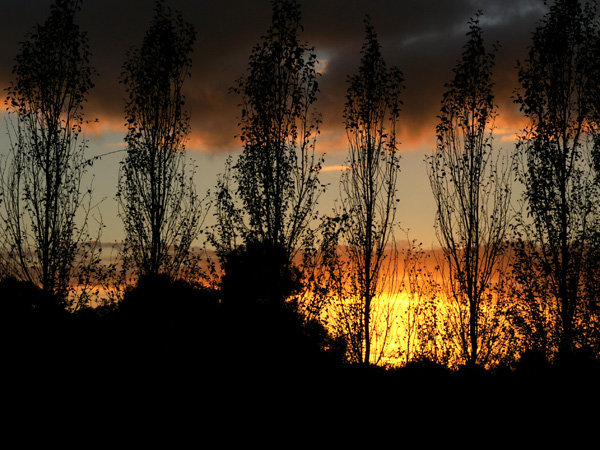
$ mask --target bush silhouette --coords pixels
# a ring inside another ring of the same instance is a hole
[[[257,304],[278,304],[282,303],[301,288],[300,275],[299,270],[290,264],[286,251],[281,246],[252,242],[231,251],[223,258],[224,274],[221,281],[221,292],[225,306],[233,306],[238,309],[244,309]]]
[[[236,248],[223,258],[224,273],[221,283],[221,287],[225,318],[229,331],[224,343],[227,352],[244,367],[257,369],[262,373],[286,371],[329,369],[339,365],[344,354],[342,345],[331,338],[323,326],[318,322],[305,320],[290,297],[302,288],[300,271],[289,263],[289,259],[284,249],[274,245],[255,242]]]
[[[206,352],[214,354],[219,326],[217,292],[180,280],[173,280],[165,275],[142,277],[136,286],[127,290],[116,312],[116,318],[123,342],[123,351],[137,358],[142,358],[144,363],[152,361],[184,365],[197,365],[202,361],[207,364]]]
[[[14,321],[47,318],[56,318],[64,313],[64,304],[58,297],[50,293],[44,291],[32,283],[18,280],[13,277],[9,277],[0,281],[0,313],[3,320]]]
[[[13,370],[22,370],[34,366],[40,368],[54,362],[58,355],[69,348],[64,339],[65,335],[64,320],[68,315],[64,308],[64,302],[58,297],[41,289],[32,283],[18,280],[11,277],[0,280],[0,345],[7,373]]]

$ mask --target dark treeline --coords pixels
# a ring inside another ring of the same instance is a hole
[[[129,51],[119,80],[126,93],[124,112],[126,153],[120,164],[116,197],[125,237],[115,261],[105,263],[100,242],[102,226],[92,228],[93,189],[83,183],[95,160],[86,157],[84,104],[98,74],[91,65],[88,38],[76,23],[79,0],[55,0],[45,23],[35,27],[20,44],[6,98],[10,145],[0,164],[0,302],[2,349],[7,358],[40,368],[86,366],[96,370],[162,374],[317,374],[499,374],[562,373],[566,370],[599,373],[600,335],[600,23],[595,1],[555,0],[533,33],[526,60],[517,62],[519,84],[513,94],[526,123],[513,150],[503,152],[495,141],[494,59],[500,43],[486,44],[478,10],[469,21],[466,41],[443,96],[436,129],[437,145],[425,161],[436,208],[435,224],[441,250],[429,253],[409,238],[407,248],[399,245],[402,193],[395,188],[401,173],[401,109],[405,80],[400,68],[386,66],[374,26],[367,16],[357,72],[349,75],[343,119],[348,141],[348,154],[335,209],[323,216],[317,200],[327,187],[318,180],[324,159],[317,151],[319,75],[315,49],[302,40],[301,10],[297,0],[272,0],[272,23],[250,54],[247,71],[233,83],[232,92],[239,98],[241,154],[229,158],[212,194],[198,194],[193,179],[199,169],[189,164],[184,149],[191,127],[182,87],[190,75],[196,33],[193,25],[160,0],[142,42]],[[204,226],[208,213],[214,217],[214,226]],[[521,186],[522,196],[513,196],[513,186]]]

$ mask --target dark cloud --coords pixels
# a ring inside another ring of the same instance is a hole
[[[378,33],[388,64],[400,67],[406,78],[404,117],[405,141],[414,142],[431,136],[444,84],[448,79],[464,44],[467,20],[478,10],[485,12],[482,21],[488,42],[498,40],[501,45],[497,60],[497,100],[507,118],[515,119],[510,97],[516,85],[515,61],[525,54],[531,32],[545,9],[541,0],[468,1],[420,0],[411,1],[383,0],[304,0],[303,5],[304,38],[317,49],[318,54],[327,64],[321,83],[319,107],[324,119],[324,139],[332,141],[343,135],[341,122],[346,76],[357,69],[363,36],[363,20],[365,13],[370,15]],[[245,69],[250,50],[268,26],[270,19],[270,3],[266,0],[221,0],[217,1],[171,0],[171,5],[180,10],[198,31],[192,78],[186,86],[194,136],[192,145],[210,151],[228,150],[237,145],[232,137],[236,134],[237,99],[228,90]],[[86,0],[79,17],[79,23],[88,33],[93,54],[93,62],[99,73],[88,109],[89,114],[109,123],[120,123],[122,114],[123,92],[117,81],[127,50],[140,43],[152,13],[153,0]],[[0,82],[5,86],[8,82],[14,56],[26,33],[47,16],[50,0],[0,0]]]

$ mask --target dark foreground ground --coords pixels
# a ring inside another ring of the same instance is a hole
[[[567,366],[553,366],[531,355],[513,366],[490,371],[461,369],[453,371],[425,362],[397,369],[351,367],[343,362],[343,345],[331,339],[319,324],[304,324],[295,312],[284,305],[256,302],[250,305],[232,304],[224,305],[217,292],[162,280],[146,282],[128,292],[119,307],[85,309],[68,314],[56,299],[46,296],[33,286],[11,280],[0,281],[2,372],[16,383],[27,383],[31,388],[50,389],[59,385],[75,389],[102,388],[125,391],[146,388],[153,392],[182,390],[204,392],[208,395],[239,389],[245,392],[282,386],[292,390],[302,386],[313,386],[324,395],[342,391],[349,386],[388,390],[414,396],[451,386],[458,391],[478,386],[497,387],[525,386],[542,391],[542,385],[581,386],[596,386],[600,378],[600,365],[597,359],[581,356]]]

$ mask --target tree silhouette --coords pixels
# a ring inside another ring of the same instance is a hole
[[[153,18],[140,47],[131,50],[124,65],[120,81],[124,84],[127,94],[125,109],[128,131],[125,140],[127,144],[127,156],[121,164],[119,184],[117,197],[126,235],[124,250],[125,264],[132,266],[139,275],[178,274],[183,264],[189,261],[191,243],[199,236],[203,219],[202,203],[196,192],[192,174],[186,172],[185,155],[185,143],[189,130],[189,114],[184,108],[185,99],[182,91],[184,80],[190,76],[191,57],[195,36],[194,26],[184,21],[180,13],[173,11],[161,1],[156,1]]]
[[[39,286],[45,291],[65,298],[73,284],[84,282],[85,275],[80,262],[94,260],[94,248],[87,232],[87,223],[91,190],[81,191],[82,178],[91,162],[85,155],[86,143],[79,138],[84,121],[83,107],[89,91],[93,87],[87,36],[74,21],[81,2],[70,0],[56,0],[51,6],[50,15],[43,25],[38,25],[20,45],[13,71],[13,79],[7,91],[6,105],[14,120],[9,131],[11,141],[10,152],[5,164],[1,164],[0,222],[3,228],[0,239],[0,256],[8,273]],[[78,215],[83,218],[79,224],[75,219]]]
[[[505,246],[510,198],[507,165],[500,164],[499,155],[493,148],[493,126],[496,113],[493,94],[492,72],[495,56],[485,48],[478,14],[469,21],[469,30],[461,58],[453,70],[454,77],[446,86],[437,128],[437,147],[428,158],[428,174],[436,205],[436,232],[443,251],[444,277],[448,298],[456,307],[453,326],[463,360],[470,366],[486,363],[496,339],[497,324],[493,315],[495,304],[493,297],[494,277],[498,275]]]
[[[333,326],[337,333],[345,337],[351,361],[366,365],[380,362],[391,339],[391,302],[399,287],[396,277],[398,254],[394,237],[397,195],[396,184],[399,168],[399,160],[397,136],[403,86],[403,75],[397,67],[387,68],[373,27],[367,17],[365,21],[365,40],[361,51],[362,57],[358,73],[349,76],[344,116],[349,149],[347,163],[348,169],[342,174],[340,207],[336,217],[329,219],[324,228],[323,250],[325,254],[323,262],[325,271],[322,282],[327,283],[333,314]]]
[[[600,28],[597,19],[588,23],[586,32],[588,41],[585,50],[588,54],[587,65],[588,73],[586,77],[588,94],[586,99],[590,108],[590,115],[585,128],[591,137],[592,145],[591,152],[595,183],[600,187],[600,60],[597,56],[600,52]],[[595,232],[592,247],[586,254],[586,266],[584,274],[585,282],[585,291],[584,314],[586,315],[584,329],[587,343],[581,343],[596,354],[600,354],[600,310],[598,302],[600,295],[600,217],[596,208],[594,216],[594,226]],[[587,4],[588,13],[597,12],[595,4]]]
[[[253,368],[261,373],[288,371],[287,376],[300,374],[317,369],[321,373],[339,366],[345,355],[343,344],[332,337],[320,321],[305,315],[298,302],[288,300],[302,289],[302,272],[289,261],[287,250],[281,246],[274,246],[268,243],[252,242],[236,248],[223,257],[224,274],[220,284],[226,336],[217,344],[223,346],[223,351],[233,355],[239,365]]]
[[[317,62],[314,49],[299,41],[299,34],[302,30],[300,7],[296,0],[273,0],[272,5],[272,24],[251,53],[247,73],[239,79],[233,91],[241,97],[240,138],[244,149],[233,166],[229,159],[225,173],[218,182],[216,205],[217,226],[212,240],[220,253],[225,254],[241,243],[261,242],[268,246],[284,248],[290,262],[309,233],[309,222],[313,216],[320,185],[317,178],[322,162],[315,154],[315,145],[320,118],[313,108],[318,90],[316,67]]]
[[[593,96],[589,88],[597,88],[598,78],[590,78],[591,66],[597,56],[589,54],[597,32],[594,9],[589,4],[574,0],[560,0],[553,3],[532,36],[528,57],[519,68],[520,89],[515,100],[529,123],[519,138],[515,157],[517,176],[524,189],[525,216],[520,218],[515,272],[526,302],[522,305],[528,315],[523,325],[531,338],[527,346],[552,357],[557,351],[568,359],[577,344],[577,321],[587,300],[584,280],[586,265],[595,262],[588,258],[598,229],[597,216],[598,192],[590,166],[591,154],[590,124]]]
[[[273,247],[268,244],[255,242],[237,248],[225,255],[223,265],[224,274],[221,281],[221,291],[224,301],[229,305],[234,305],[240,309],[246,310],[258,304],[282,304],[287,298],[296,293],[301,287],[299,270],[290,264],[285,248],[279,247]]]

